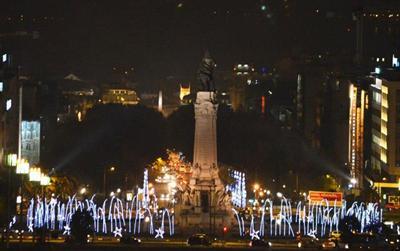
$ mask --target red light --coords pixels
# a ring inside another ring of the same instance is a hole
[[[225,226],[223,229],[224,232],[226,233],[228,230],[229,229]]]

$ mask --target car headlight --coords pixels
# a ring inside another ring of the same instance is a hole
[[[298,248],[300,248],[302,247],[302,243],[300,242],[298,242],[298,246],[297,244]]]
[[[138,243],[141,243],[141,241],[142,240],[138,239]]]
[[[345,244],[345,249],[349,249],[349,245],[347,244]]]
[[[326,247],[325,244],[322,244],[322,247],[325,248]]]
[[[270,242],[268,242],[268,244],[271,248],[272,247],[272,243]]]

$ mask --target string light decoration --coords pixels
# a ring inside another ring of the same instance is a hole
[[[231,192],[231,201],[233,205],[234,206],[238,208],[245,208],[246,206],[246,200],[247,196],[246,187],[246,181],[245,174],[246,173],[235,170],[229,170],[229,174],[234,180],[233,184],[227,185],[227,191]]]

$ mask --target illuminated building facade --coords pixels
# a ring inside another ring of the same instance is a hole
[[[364,148],[365,144],[364,139],[365,123],[366,111],[368,108],[368,95],[367,91],[360,86],[354,83],[350,83],[349,88],[349,126],[348,163],[350,171],[350,176],[353,181],[352,187],[356,189],[363,189],[363,171],[365,159],[364,156]]]
[[[254,78],[255,70],[251,65],[247,64],[238,64],[234,66],[233,73],[233,82],[229,88],[230,102],[233,110],[236,111],[242,109],[244,109],[245,105],[246,93],[245,94],[246,89],[246,85],[250,85],[255,82]]]
[[[102,103],[105,104],[112,104],[131,105],[135,105],[139,103],[139,99],[136,92],[134,90],[126,88],[111,88],[113,89],[109,89],[105,90],[102,96]]]
[[[375,77],[375,83],[371,87],[372,96],[371,100],[372,116],[371,135],[372,133],[371,154],[371,166],[373,170],[377,170],[381,173],[383,172],[396,177],[400,176],[400,72],[395,70],[391,70],[382,73],[381,75]]]
[[[185,96],[190,95],[191,91],[191,89],[190,85],[186,85],[188,86],[180,84],[180,90],[179,97],[182,104],[184,100],[184,98]]]
[[[60,109],[57,113],[57,123],[63,123],[69,120],[82,122],[85,119],[87,111],[91,109],[97,102],[98,89],[95,84],[89,82],[82,79],[74,74],[71,73],[58,82],[59,93],[57,94],[61,95],[56,102],[60,102]]]
[[[26,160],[31,164],[38,164],[40,160],[40,122],[38,121],[22,121],[21,131],[22,143],[22,147],[21,151],[22,155],[22,158]]]

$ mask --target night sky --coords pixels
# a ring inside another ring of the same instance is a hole
[[[171,76],[178,79],[193,79],[204,50],[208,48],[216,60],[219,70],[230,70],[234,63],[245,62],[263,66],[270,66],[283,57],[326,52],[335,53],[351,53],[354,49],[354,23],[351,17],[352,9],[361,4],[368,5],[383,1],[315,0],[142,0],[84,0],[56,1],[52,0],[22,1],[3,2],[0,12],[0,32],[4,34],[20,30],[39,31],[40,35],[38,39],[5,37],[1,38],[4,47],[17,51],[22,60],[23,67],[31,74],[45,78],[63,76],[73,72],[84,78],[104,82],[110,81],[113,67],[134,68],[135,73],[134,78],[143,87],[156,87]],[[398,5],[397,0],[387,0],[386,3]]]

